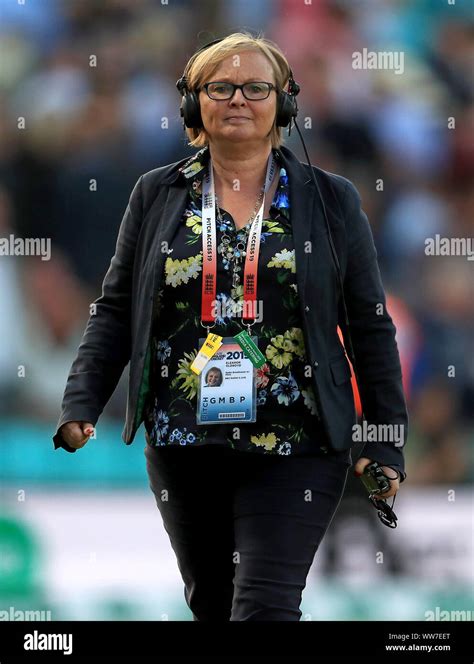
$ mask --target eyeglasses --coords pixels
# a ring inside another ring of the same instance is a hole
[[[227,82],[214,81],[207,83],[202,86],[206,92],[210,99],[221,101],[231,99],[238,87],[241,90],[244,97],[248,100],[264,100],[268,97],[272,89],[277,89],[276,86],[268,82],[254,81],[241,84],[235,84]]]

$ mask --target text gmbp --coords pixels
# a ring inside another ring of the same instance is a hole
[[[203,402],[207,404],[208,402],[211,404],[216,404],[235,403],[238,401],[241,403],[245,401],[246,397],[241,395],[238,399],[234,396],[224,397],[225,396],[219,397],[203,397]]]

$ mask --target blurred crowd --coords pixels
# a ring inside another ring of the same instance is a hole
[[[474,216],[474,109],[473,105],[474,17],[470,3],[427,0],[252,0],[43,0],[39,2],[0,0],[0,237],[51,238],[51,260],[22,256],[0,256],[0,416],[56,423],[66,378],[87,321],[90,303],[100,295],[101,282],[114,251],[118,228],[133,185],[142,173],[192,154],[183,129],[175,83],[192,53],[207,41],[243,29],[262,33],[283,48],[300,87],[298,121],[313,164],[352,179],[359,191],[374,234],[390,310],[396,325],[410,415],[410,436],[406,451],[410,482],[420,484],[468,482],[473,474],[474,355],[473,350],[473,263],[465,256],[427,256],[424,240],[437,236],[470,238]],[[366,48],[374,51],[403,50],[406,59],[403,75],[387,70],[353,70],[352,53]],[[123,420],[125,388],[123,379],[105,412],[111,417]],[[306,161],[295,129],[284,144]]]

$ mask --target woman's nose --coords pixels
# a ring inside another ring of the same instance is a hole
[[[234,94],[229,101],[231,103],[244,103],[247,101],[246,100],[241,89],[236,88],[234,91]]]

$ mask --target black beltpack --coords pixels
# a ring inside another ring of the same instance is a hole
[[[396,495],[394,495],[392,505],[388,505],[385,499],[378,497],[379,495],[384,493],[390,489],[390,478],[384,472],[381,466],[375,460],[365,467],[364,471],[360,478],[368,492],[369,499],[376,509],[379,518],[383,524],[391,528],[397,528],[397,517],[392,509],[394,504]]]

